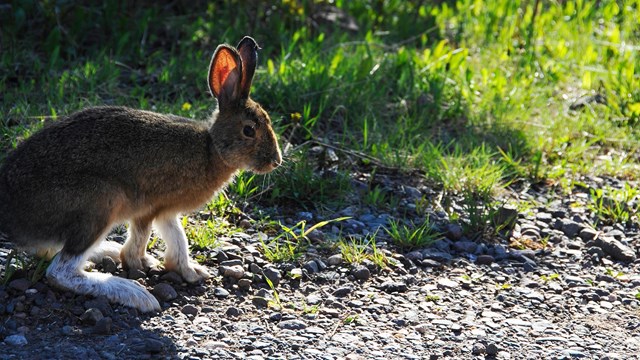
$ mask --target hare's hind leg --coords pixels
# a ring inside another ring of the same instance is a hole
[[[211,277],[206,267],[198,264],[189,258],[188,243],[186,235],[176,215],[172,214],[155,220],[155,225],[166,244],[165,261],[165,268],[168,270],[173,270],[180,274],[188,282],[194,283]]]
[[[147,312],[160,310],[160,306],[157,300],[145,289],[138,283],[133,281],[113,276],[108,274],[84,271],[83,267],[87,258],[87,252],[76,255],[70,253],[64,249],[57,254],[48,268],[46,273],[49,280],[55,285],[61,288],[77,293],[96,296],[104,296],[111,301],[127,306],[136,308],[143,312]]]
[[[146,248],[151,232],[151,227],[152,219],[142,218],[131,220],[130,224],[128,238],[119,255],[124,267],[131,269],[145,270],[147,269],[156,267],[160,262],[150,255],[146,253]]]
[[[122,247],[122,245],[114,241],[102,240],[99,244],[92,249],[90,253],[89,260],[95,263],[99,263],[105,257],[109,257],[118,263],[120,260],[120,254]]]

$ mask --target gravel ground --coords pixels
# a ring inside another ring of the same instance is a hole
[[[637,359],[640,353],[640,232],[636,224],[598,225],[587,205],[590,187],[621,187],[625,184],[614,179],[583,178],[584,187],[562,195],[547,188],[524,187],[502,195],[536,205],[521,211],[501,205],[493,221],[505,228],[501,234],[466,236],[462,226],[448,222],[437,192],[409,176],[381,176],[387,190],[401,197],[396,211],[388,213],[367,207],[348,206],[327,219],[349,215],[353,218],[312,233],[311,245],[298,263],[270,264],[258,249],[266,235],[244,222],[245,231],[220,239],[222,246],[202,253],[215,276],[204,285],[186,285],[177,274],[153,270],[146,273],[127,273],[108,258],[95,269],[136,279],[148,287],[163,305],[160,313],[142,315],[129,308],[110,304],[104,299],[74,295],[50,287],[45,278],[32,284],[29,274],[18,274],[0,289],[0,359],[50,359],[54,358],[119,359],[171,358],[190,359],[544,359]],[[378,247],[391,261],[389,268],[380,268],[373,263],[347,264],[337,249],[327,246],[339,231],[358,237],[372,233],[392,219],[418,220],[426,216],[415,207],[417,198],[430,200],[427,212],[443,236],[429,248],[400,250],[388,244],[383,230],[378,232]],[[313,223],[322,219],[312,212],[295,212],[281,218],[291,225],[304,218]],[[6,262],[6,243],[0,257],[0,264]],[[458,207],[455,197],[447,206]],[[112,239],[123,240],[121,235],[113,234]]]

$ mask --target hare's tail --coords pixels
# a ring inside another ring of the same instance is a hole
[[[103,273],[90,272],[86,272],[83,268],[87,259],[88,254],[73,255],[63,250],[55,256],[46,273],[48,279],[58,287],[77,293],[96,296],[104,296],[112,302],[135,308],[143,312],[148,312],[160,310],[160,306],[156,298],[137,282]]]

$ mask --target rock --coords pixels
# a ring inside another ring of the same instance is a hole
[[[381,289],[388,293],[393,293],[397,292],[401,293],[406,292],[408,289],[408,285],[402,282],[391,281],[387,281],[380,285]]]
[[[170,301],[176,299],[178,295],[175,289],[170,285],[166,283],[160,283],[155,285],[152,291],[153,295],[162,301]]]
[[[337,254],[330,256],[327,260],[328,265],[331,266],[337,266],[341,264],[343,260],[342,255],[343,254]]]
[[[228,308],[227,309],[225,313],[227,317],[236,317],[243,313],[242,312],[239,308],[232,306]]]
[[[273,286],[273,287],[277,287],[279,284],[281,280],[282,276],[279,270],[273,267],[267,267],[263,269],[262,273],[265,278],[265,279],[269,279],[269,280]]]
[[[107,256],[106,256],[102,258],[101,263],[102,268],[104,272],[113,274],[116,273],[117,269],[117,263],[111,257]]]
[[[319,268],[318,265],[315,260],[311,260],[304,264],[303,269],[304,269],[310,274],[314,274],[319,272]]]
[[[11,346],[24,346],[28,344],[28,342],[25,336],[21,334],[14,334],[16,335],[11,335],[6,337],[4,340],[5,343]]]
[[[569,219],[562,219],[561,222],[561,229],[564,234],[570,239],[574,237],[580,233],[585,227],[585,226],[574,221]]]
[[[216,298],[222,299],[227,298],[230,294],[227,290],[221,287],[216,287],[213,293]]]
[[[246,219],[242,219],[239,223],[239,227],[246,230],[252,227],[252,225],[250,221]]]
[[[433,249],[426,249],[422,251],[422,253],[424,258],[434,260],[443,263],[447,263],[451,261],[453,256],[446,252],[440,251]]]
[[[174,284],[181,284],[183,281],[182,277],[177,273],[173,271],[170,271],[160,277],[161,280],[173,283]]]
[[[492,264],[495,260],[493,256],[489,255],[479,255],[476,260],[476,263],[480,265],[488,265]]]
[[[438,279],[437,284],[438,288],[443,289],[454,289],[459,287],[459,284],[456,282],[447,278],[440,278],[442,279]]]
[[[191,304],[186,304],[188,305],[183,306],[181,310],[182,313],[186,315],[190,315],[194,316],[198,314],[199,311],[197,307]]]
[[[445,236],[449,239],[455,241],[459,240],[463,235],[463,229],[459,224],[451,223],[450,223],[445,226]]]
[[[314,293],[307,296],[305,302],[309,305],[317,305],[321,303],[322,303],[322,296],[318,294]]]
[[[31,286],[31,282],[28,279],[24,278],[19,278],[21,279],[16,279],[9,282],[8,287],[17,290],[21,292],[25,292]]]
[[[150,338],[148,338],[144,340],[144,350],[146,353],[153,354],[158,354],[164,351],[164,344],[159,340],[154,339]]]
[[[242,278],[244,279],[242,279],[238,280],[237,284],[239,288],[243,290],[247,290],[251,288],[252,282],[251,280]]]
[[[103,335],[107,335],[111,333],[112,322],[113,322],[111,318],[109,317],[104,317],[99,320],[98,320],[93,328],[93,332],[96,334]]]
[[[498,354],[499,350],[498,346],[493,343],[490,343],[486,345],[486,354],[489,356],[494,356]]]
[[[234,266],[225,267],[221,267],[222,270],[223,268],[223,276],[232,278],[236,280],[240,279],[244,276],[245,272],[242,266],[243,265],[232,265]]]
[[[128,278],[134,280],[142,279],[146,277],[147,275],[145,272],[139,269],[129,269],[128,272]]]
[[[636,257],[635,252],[629,247],[623,244],[619,241],[612,237],[604,236],[600,236],[594,241],[595,245],[599,247],[606,253],[612,257],[613,259],[625,262],[631,262],[635,261]]]
[[[369,269],[366,266],[362,265],[357,265],[352,271],[351,273],[357,280],[366,281],[370,278],[371,274]]]
[[[479,342],[475,342],[472,348],[472,354],[475,355],[481,355],[486,353],[486,346],[483,344]]]
[[[278,325],[278,327],[282,329],[293,330],[299,330],[307,328],[307,324],[301,320],[293,319],[294,320],[289,320],[281,321]]]
[[[515,206],[506,204],[498,209],[496,213],[492,218],[492,222],[495,228],[499,230],[511,230],[515,226],[518,215],[518,211]]]
[[[351,293],[352,291],[352,287],[348,286],[344,286],[335,290],[332,294],[333,296],[338,297],[344,297]]]
[[[422,252],[418,251],[413,251],[406,254],[405,253],[405,258],[409,260],[413,261],[419,264],[424,258]]]
[[[588,227],[586,227],[580,231],[579,236],[582,240],[586,242],[595,239],[598,234],[598,231]]]
[[[454,249],[460,252],[466,253],[473,254],[476,252],[477,247],[477,243],[470,241],[464,241],[460,240],[462,241],[457,241],[453,243]]]
[[[92,326],[96,325],[98,321],[100,321],[104,316],[100,310],[96,308],[88,308],[83,314],[80,318],[80,319],[84,324]]]

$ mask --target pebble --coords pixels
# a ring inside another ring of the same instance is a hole
[[[94,325],[104,317],[104,316],[100,310],[96,308],[88,308],[83,314],[80,318],[80,319],[84,324],[93,326]]]
[[[99,320],[98,320],[93,328],[93,332],[96,334],[101,335],[108,335],[111,333],[111,329],[113,321],[112,318],[108,317],[104,317]]]
[[[198,308],[194,305],[190,304],[186,304],[188,305],[183,306],[181,310],[182,313],[186,315],[190,315],[194,316],[198,314],[199,312]]]
[[[635,251],[629,247],[623,244],[618,240],[612,237],[604,236],[599,236],[595,241],[595,245],[599,247],[606,253],[612,257],[613,259],[625,262],[633,262],[636,258]]]
[[[343,261],[343,259],[342,254],[334,254],[327,259],[327,264],[330,266],[336,266],[340,265]]]
[[[161,280],[175,284],[181,284],[183,281],[182,277],[177,273],[173,271],[169,271],[160,277]]]
[[[227,290],[221,287],[216,287],[213,292],[214,296],[219,299],[223,299],[227,298],[230,294]]]
[[[273,287],[278,287],[282,278],[282,276],[279,270],[273,267],[267,267],[262,270],[262,272],[265,278],[270,280]]]
[[[16,279],[9,282],[8,287],[17,290],[21,292],[24,292],[31,287],[31,283],[28,279],[24,278],[18,278],[20,279]]]
[[[221,269],[223,269],[223,276],[232,278],[236,280],[238,280],[242,278],[245,274],[245,272],[242,266],[243,265],[233,265],[231,266],[221,266]]]
[[[335,290],[332,294],[337,297],[344,297],[350,294],[352,291],[353,290],[351,286],[344,286]]]
[[[370,278],[371,274],[370,270],[365,266],[363,265],[358,265],[352,269],[352,274],[357,280],[366,281]]]
[[[476,263],[480,265],[488,265],[492,264],[495,260],[493,256],[489,255],[479,255],[476,259]]]
[[[299,330],[304,329],[308,326],[307,325],[306,323],[300,320],[294,319],[290,320],[285,320],[278,323],[278,327],[282,329],[293,330]]]
[[[117,270],[117,263],[110,256],[106,256],[102,258],[101,263],[102,268],[104,272],[108,273],[115,274]]]
[[[28,342],[25,336],[21,334],[14,334],[16,335],[11,335],[6,337],[4,340],[5,343],[11,346],[24,346],[28,344]]]
[[[178,295],[175,289],[170,285],[166,283],[160,283],[155,285],[152,292],[158,299],[165,302],[170,301],[176,299]]]
[[[319,272],[319,268],[318,265],[315,260],[310,260],[303,265],[303,269],[307,271],[310,274],[315,274]]]

